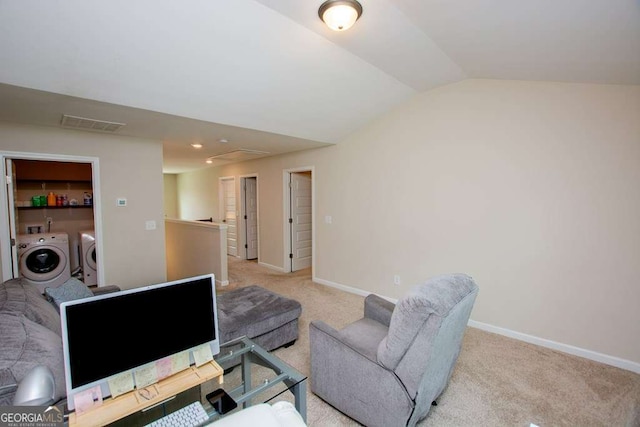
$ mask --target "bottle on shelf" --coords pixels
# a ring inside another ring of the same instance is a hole
[[[56,195],[52,192],[50,192],[47,197],[47,205],[50,206],[56,206],[56,202],[57,200]]]

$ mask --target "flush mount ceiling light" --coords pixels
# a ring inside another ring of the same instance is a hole
[[[199,143],[192,143],[191,146],[195,149],[199,149],[203,147],[203,145]]]
[[[350,28],[362,14],[363,9],[360,3],[355,0],[326,0],[320,7],[318,13],[321,20],[331,29],[335,31],[344,31]]]
[[[207,158],[206,162],[211,164],[214,160],[221,161],[233,161],[237,162],[249,160],[262,157],[271,153],[257,150],[246,149],[240,148],[242,149],[235,150],[221,154],[212,156]]]

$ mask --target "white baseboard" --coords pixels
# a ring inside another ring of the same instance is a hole
[[[284,269],[284,268],[261,262],[259,260],[258,265],[277,271],[280,272],[285,272]]]
[[[640,363],[631,361],[566,344],[553,341],[522,333],[503,328],[480,322],[469,320],[468,325],[485,331],[494,333],[562,352],[602,363],[637,373],[640,373]]]
[[[505,336],[518,340],[526,342],[584,358],[637,373],[640,373],[640,363],[635,362],[581,348],[533,336],[469,319],[468,325],[475,328]],[[313,282],[342,290],[351,293],[363,296],[368,296],[371,292],[322,279],[314,277]],[[380,295],[383,298],[395,303],[397,300]]]
[[[372,293],[361,289],[356,288],[347,286],[326,280],[315,277],[313,277],[312,281],[319,284],[339,289],[350,293],[355,294],[362,296],[367,296]]]

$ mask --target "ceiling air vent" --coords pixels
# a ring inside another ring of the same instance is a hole
[[[99,131],[112,133],[117,131],[127,124],[80,117],[68,115],[62,115],[61,127],[85,130]]]

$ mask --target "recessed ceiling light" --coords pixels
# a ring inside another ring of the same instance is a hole
[[[223,138],[224,139],[219,139],[218,142],[222,143],[226,143],[230,142],[228,140]]]
[[[199,143],[192,143],[191,146],[196,149],[199,149],[203,147],[203,145]]]
[[[206,162],[208,164],[212,164],[213,162],[213,160],[211,159],[207,159]]]

